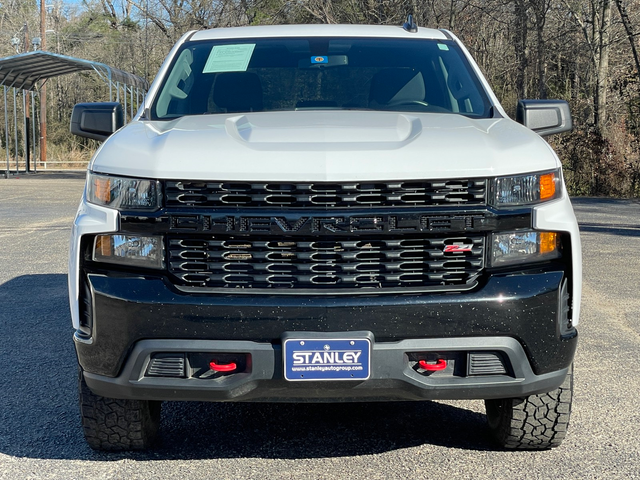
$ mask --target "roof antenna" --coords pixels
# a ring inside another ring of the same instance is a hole
[[[403,25],[403,29],[411,33],[417,33],[418,29],[417,25],[415,22],[412,14],[408,14],[407,20]]]

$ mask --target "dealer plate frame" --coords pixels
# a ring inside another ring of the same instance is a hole
[[[368,380],[371,376],[372,335],[360,335],[351,332],[340,336],[318,334],[317,336],[302,335],[298,337],[293,333],[291,337],[283,338],[283,366],[284,378],[288,381],[361,381]]]

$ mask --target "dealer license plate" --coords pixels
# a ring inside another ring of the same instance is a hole
[[[284,341],[283,347],[285,379],[290,381],[347,380],[365,380],[369,378],[370,372],[371,340],[359,338],[347,339],[299,339],[289,338]]]

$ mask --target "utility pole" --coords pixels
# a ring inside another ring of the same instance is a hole
[[[44,163],[47,159],[46,150],[46,86],[46,79],[42,81],[40,89],[40,161]],[[46,23],[45,0],[40,0],[40,26],[41,48],[44,52],[46,49]]]

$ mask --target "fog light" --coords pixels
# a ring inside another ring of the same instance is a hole
[[[112,263],[130,266],[136,266],[148,268],[163,268],[163,246],[162,237],[158,236],[144,236],[115,234],[113,235],[100,235],[96,237],[94,245],[93,260],[97,262],[103,262]]]
[[[550,260],[560,256],[559,235],[555,232],[522,231],[497,234],[492,235],[492,244],[490,261],[492,266],[501,266]]]

